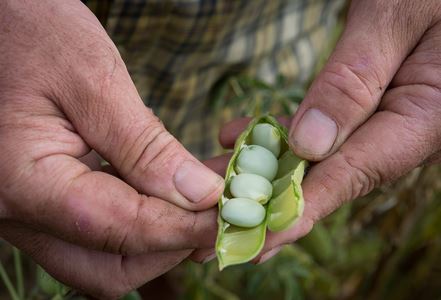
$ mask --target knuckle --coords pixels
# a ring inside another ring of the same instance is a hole
[[[213,210],[209,212],[205,212],[204,214],[195,212],[197,213],[192,212],[187,215],[185,224],[187,224],[183,229],[191,236],[193,241],[196,248],[203,248],[212,247],[216,238],[217,228],[215,221],[217,217],[217,211]],[[207,214],[213,214],[208,218]]]
[[[436,86],[431,85],[424,83],[416,84],[395,88],[393,91],[392,97],[389,97],[385,103],[385,109],[395,112],[414,119],[429,117],[433,113],[437,114],[441,113],[441,106],[440,101],[434,101],[437,100],[441,100],[441,88]]]
[[[171,134],[165,131],[158,133],[155,137],[155,139],[146,143],[141,155],[139,158],[138,163],[139,168],[145,173],[154,173],[158,171],[158,167],[168,169],[168,165],[174,162],[174,158],[178,156],[181,149],[180,145],[176,143],[174,138]]]
[[[131,173],[138,164],[142,156],[146,154],[147,151],[151,150],[153,142],[161,135],[164,130],[158,118],[154,117],[144,124],[139,125],[137,124],[131,124],[128,126],[130,131],[137,134],[130,135],[123,137],[122,143],[117,144],[121,144],[120,157],[116,160],[121,165],[116,165],[116,168],[120,171],[122,176],[125,176]],[[106,143],[108,144],[112,144],[112,140]]]
[[[335,98],[345,102],[344,104],[349,106],[353,109],[355,109],[363,114],[371,114],[377,105],[379,96],[382,92],[384,85],[385,85],[373,71],[367,69],[367,67],[361,68],[353,67],[345,63],[334,62],[322,72],[323,84],[321,88],[323,93],[329,95],[329,94],[338,96]]]
[[[136,201],[126,207],[122,222],[127,225],[119,230],[115,230],[114,228],[109,228],[105,235],[102,250],[123,255],[135,255],[150,250],[150,241],[154,235],[149,231],[144,233],[142,241],[134,242],[133,238],[138,238],[139,226],[145,206],[145,198],[148,196],[140,195]],[[145,227],[150,229],[150,226]]]
[[[403,138],[403,143],[409,144],[408,146],[416,152],[422,152],[429,156],[441,148],[441,128],[438,121],[441,114],[441,89],[435,86],[424,84],[415,84],[417,85],[404,86],[395,88],[388,93],[387,97],[384,98],[382,105],[382,110],[399,116],[401,125],[405,129],[407,133]]]
[[[364,154],[366,151],[360,148],[356,148],[350,153],[346,153],[340,152],[341,161],[344,163],[345,169],[349,171],[350,177],[348,188],[349,190],[349,199],[355,199],[368,193],[382,182],[381,175],[368,166],[361,164],[362,160],[358,159],[360,153]]]
[[[108,226],[108,227],[104,229],[104,231],[102,241],[102,246],[100,247],[100,251],[112,253],[122,254],[121,252],[126,249],[121,248],[125,245],[125,240],[126,236],[124,233],[117,230],[112,226]]]
[[[145,206],[147,196],[140,195],[137,201],[137,203],[131,211],[128,223],[128,225],[119,240],[118,247],[118,253],[125,255],[135,255],[143,252],[151,250],[151,240],[153,236],[153,233],[149,231],[143,234],[143,243],[134,243],[138,246],[134,248],[134,244],[132,241],[133,237],[138,238],[138,233],[139,223],[142,222],[141,220]],[[150,228],[153,226],[146,226],[146,228]],[[143,244],[142,246],[139,244]]]
[[[129,208],[130,212],[124,229],[118,236],[114,245],[115,252],[124,255],[135,255],[152,251],[159,251],[166,247],[176,247],[182,243],[189,243],[198,232],[196,231],[201,228],[195,213],[181,210],[176,210],[175,206],[159,199],[140,194],[138,202],[133,208]],[[174,237],[174,241],[165,241],[164,234],[165,230],[169,237]]]
[[[126,176],[143,174],[150,177],[165,170],[174,169],[170,166],[176,162],[181,153],[183,148],[176,140],[164,127],[160,120],[155,117],[147,123],[143,124],[143,128],[138,130],[139,134],[131,137],[125,141],[124,146],[121,152],[123,156],[118,167],[122,176]]]
[[[187,229],[187,232],[188,230],[190,236],[195,236],[198,232],[199,227],[200,228],[199,223],[200,225],[200,219],[196,213],[190,213],[187,218],[189,220],[185,223],[188,223],[189,225]]]

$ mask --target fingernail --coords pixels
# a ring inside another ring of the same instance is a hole
[[[223,182],[223,179],[215,173],[200,163],[188,160],[182,163],[175,174],[174,179],[175,186],[178,191],[191,202],[198,202],[202,200],[218,189]]]
[[[211,261],[216,257],[216,253],[212,253],[212,254],[203,259],[202,264],[205,264]]]
[[[281,250],[281,246],[278,246],[267,252],[263,255],[261,257],[257,264],[261,264],[265,262],[274,256]]]
[[[295,128],[291,135],[291,141],[295,147],[298,147],[307,154],[318,155],[324,155],[331,149],[337,136],[337,124],[330,118],[317,109],[310,109],[305,112],[300,121]]]

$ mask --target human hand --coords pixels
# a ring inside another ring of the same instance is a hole
[[[298,224],[291,229],[280,233],[269,233],[262,256],[256,260],[262,262],[277,253],[280,245],[291,242],[308,233],[316,222],[346,202],[366,194],[375,187],[395,180],[414,168],[427,163],[440,162],[441,155],[441,1],[400,1],[360,0],[352,2],[345,30],[328,62],[314,82],[293,118],[290,128],[290,139],[292,148],[297,155],[312,161],[320,161],[311,168],[303,183],[305,202],[304,216]],[[247,120],[237,120],[225,127],[221,133],[221,143],[227,147],[231,146],[237,136],[246,126]]]
[[[58,280],[91,295],[108,299],[117,297],[168,270],[186,257],[193,248],[211,247],[214,243],[216,226],[216,210],[206,210],[214,205],[223,188],[223,180],[193,157],[167,132],[162,124],[142,102],[115,47],[93,14],[79,1],[11,1],[0,2],[0,203],[0,236],[24,251]],[[121,178],[99,171],[96,162],[81,160],[91,149],[95,150],[115,168]]]

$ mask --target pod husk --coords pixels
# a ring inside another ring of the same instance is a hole
[[[236,141],[233,155],[229,162],[225,175],[226,185],[224,193],[219,201],[218,230],[216,245],[216,253],[218,260],[220,270],[228,266],[244,263],[250,261],[258,255],[264,246],[267,228],[272,231],[281,231],[290,228],[301,216],[303,212],[304,203],[301,185],[307,162],[297,157],[289,150],[287,129],[276,121],[276,119],[268,115],[252,119],[246,129],[239,137]],[[244,228],[232,225],[223,220],[220,215],[224,202],[231,197],[229,190],[229,185],[232,177],[236,175],[234,168],[236,161],[241,149],[246,145],[251,145],[251,133],[254,127],[260,123],[268,123],[274,126],[279,131],[281,139],[281,152],[280,159],[285,152],[290,151],[283,160],[284,167],[291,166],[285,174],[278,174],[272,183],[274,192],[270,201],[265,205],[266,213],[266,218],[261,224],[253,228]]]

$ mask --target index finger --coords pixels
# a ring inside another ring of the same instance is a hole
[[[140,194],[126,183],[115,177],[105,173],[92,171],[76,159],[64,154],[60,154],[38,159],[27,176],[18,178],[21,188],[6,196],[6,206],[9,218],[24,223],[70,242],[89,248],[120,254],[136,254],[154,250],[177,250],[213,246],[216,232],[216,211],[213,209],[198,213],[185,210],[161,199]]]
[[[441,97],[439,91],[424,85],[410,85],[397,87],[388,91],[383,98],[381,110],[375,114],[350,137],[342,146],[340,150],[312,167],[302,183],[305,200],[304,215],[294,227],[284,232],[270,234],[266,241],[264,252],[279,245],[289,243],[306,234],[312,229],[313,223],[321,219],[332,212],[344,203],[369,193],[373,188],[385,183],[393,181],[404,175],[420,165],[440,147],[435,142],[440,140],[439,117],[441,110],[439,102],[433,101]]]

